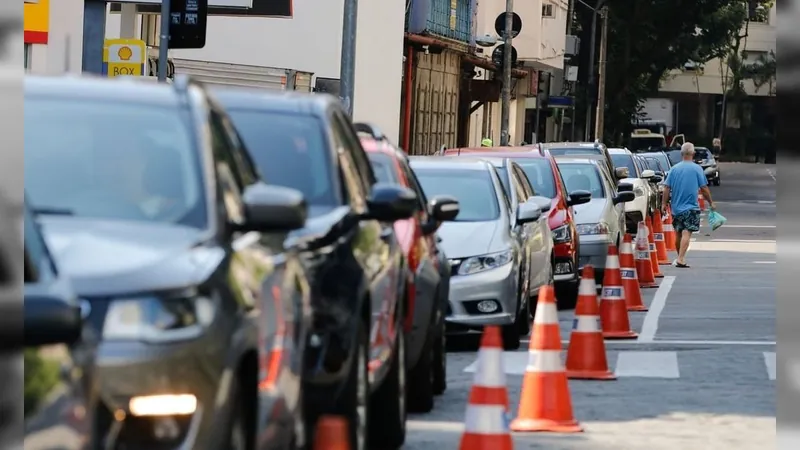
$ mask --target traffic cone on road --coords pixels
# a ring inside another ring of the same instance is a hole
[[[635,259],[637,274],[639,280],[640,288],[654,288],[659,286],[655,281],[649,249],[647,224],[643,221],[639,221],[635,244]]]
[[[651,262],[651,265],[653,272],[655,278],[663,278],[664,276],[659,269],[659,265],[654,236],[653,225],[650,217],[648,216],[646,219],[646,223],[648,230],[648,245]]]
[[[621,276],[619,256],[616,246],[610,243],[605,267],[600,305],[600,313],[603,336],[608,339],[634,339],[639,335],[631,330],[626,299]]]
[[[313,450],[351,450],[348,434],[348,424],[345,418],[338,416],[322,416],[319,420],[315,432]]]
[[[477,368],[475,373],[467,407],[464,432],[460,445],[460,450],[513,450],[513,443],[509,428],[510,411],[503,362],[503,349],[501,333],[498,326],[486,326],[484,330],[478,355]]]
[[[668,209],[664,218],[664,222],[663,226],[667,251],[677,251],[676,244],[677,239],[673,225],[672,216],[671,212]]]
[[[528,364],[523,380],[518,416],[511,424],[511,430],[521,432],[561,432],[565,433],[582,432],[582,428],[574,418],[566,371],[561,359],[561,345],[559,324],[554,292],[552,284],[540,288],[534,321],[534,326],[529,348]]]
[[[620,250],[620,261],[622,282],[625,293],[626,302],[628,311],[646,311],[649,309],[643,304],[633,251],[633,240],[631,235],[626,233],[624,237]]]
[[[598,380],[613,380],[617,377],[609,370],[604,339],[600,323],[600,314],[594,276],[594,268],[590,265],[586,265],[582,270],[582,276],[579,286],[579,291],[572,331],[567,351],[566,364],[565,363],[568,378]]]
[[[671,263],[668,257],[661,214],[659,210],[655,210],[653,221],[654,231],[654,239],[658,264],[663,265],[668,265]]]

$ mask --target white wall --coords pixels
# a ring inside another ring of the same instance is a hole
[[[209,17],[206,48],[200,49],[170,51],[170,55],[179,58],[292,69],[311,72],[320,77],[339,79],[342,32],[343,0],[297,0],[294,5],[294,18]],[[404,0],[363,0],[359,2],[354,110],[354,120],[372,122],[381,128],[387,136],[397,142],[399,134],[405,4]],[[119,37],[120,15],[108,15],[106,37]]]
[[[49,3],[50,9],[48,44],[32,44],[30,59],[30,73],[42,74],[80,73],[82,69],[83,25],[83,0],[54,0]]]

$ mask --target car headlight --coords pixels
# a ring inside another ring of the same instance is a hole
[[[645,193],[643,189],[639,187],[638,187],[633,190],[635,197],[641,197],[645,195]]]
[[[104,340],[132,340],[157,343],[192,339],[198,337],[213,320],[216,312],[216,302],[211,298],[203,296],[187,295],[188,296],[171,297],[149,296],[113,300],[110,304],[104,322],[102,333]]]
[[[459,275],[468,275],[477,273],[488,270],[495,269],[510,263],[513,261],[513,251],[511,249],[501,252],[478,256],[467,258],[462,262],[459,268]]]
[[[558,227],[552,231],[553,240],[555,244],[565,243],[571,241],[571,235],[570,230],[568,225],[563,225]]]
[[[577,225],[577,230],[580,235],[604,235],[609,233],[609,229],[607,224],[603,222],[598,223],[588,224],[581,224]]]

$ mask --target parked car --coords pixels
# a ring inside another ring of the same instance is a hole
[[[659,162],[662,167],[664,171],[663,177],[665,178],[672,166],[670,159],[666,152],[662,151],[655,151],[657,152],[652,152],[638,153],[638,155],[647,158],[655,158]]]
[[[637,154],[635,156],[635,160],[640,167],[642,171],[652,170],[655,175],[647,179],[651,198],[651,204],[652,208],[650,211],[651,216],[657,210],[661,210],[662,194],[664,187],[664,172],[662,167],[657,159],[650,157],[645,157]]]
[[[438,247],[436,232],[441,223],[454,220],[459,212],[458,201],[450,196],[437,196],[428,200],[408,163],[408,158],[403,151],[391,144],[379,130],[365,124],[356,124],[356,129],[363,132],[360,142],[367,152],[378,182],[396,184],[413,190],[419,201],[419,210],[412,218],[395,222],[394,229],[407,260],[412,275],[406,288],[408,299],[404,324],[407,344],[406,349],[408,373],[407,399],[409,410],[416,412],[429,412],[434,407],[434,396],[443,393],[446,388],[446,372],[447,368],[445,331],[444,320],[447,308],[450,278],[450,267],[445,255]]]
[[[553,157],[546,154],[537,147],[527,147],[507,147],[464,149],[450,149],[444,152],[447,156],[461,154],[472,157],[508,157],[520,166],[537,194],[551,199],[551,209],[547,214],[554,245],[554,276],[558,306],[568,308],[574,306],[578,296],[579,264],[579,235],[575,226],[573,206],[590,201],[590,195],[583,196],[579,193],[569,195]]]
[[[713,184],[715,186],[721,186],[721,173],[718,166],[716,158],[714,156],[712,151],[705,147],[695,147],[695,154],[693,159],[696,164],[700,165],[703,170],[709,184]]]
[[[611,148],[609,151],[617,168],[624,167],[628,169],[629,177],[619,181],[619,185],[626,183],[631,185],[630,191],[634,193],[635,197],[633,201],[625,203],[624,207],[625,211],[625,215],[626,229],[628,233],[635,234],[638,228],[638,223],[645,220],[655,209],[656,205],[651,194],[651,188],[648,181],[655,176],[655,172],[648,169],[642,171],[635,161],[635,155],[627,149]]]
[[[101,398],[94,412],[96,435],[107,449],[191,448],[196,449],[253,449],[259,409],[259,350],[259,326],[268,315],[284,313],[284,324],[299,335],[302,330],[293,321],[304,312],[300,306],[282,304],[295,298],[293,272],[265,255],[274,253],[265,236],[303,227],[307,210],[301,192],[260,182],[226,115],[200,86],[181,76],[171,84],[144,83],[83,77],[27,77],[25,81],[25,183],[30,202],[61,272],[70,279],[78,296],[89,306],[87,321],[100,338],[96,368]],[[277,276],[272,288],[284,289],[277,295],[269,292],[269,275]],[[284,348],[300,345],[290,335],[284,336]]]
[[[219,89],[214,95],[224,105],[265,182],[300,190],[309,203],[309,218],[305,227],[292,233],[289,238],[302,247],[301,255],[311,283],[312,327],[302,362],[303,411],[306,418],[308,442],[313,436],[313,427],[321,416],[331,414],[344,416],[348,421],[351,442],[356,450],[369,448],[396,449],[405,441],[406,403],[406,366],[405,311],[409,303],[408,285],[410,274],[402,248],[393,230],[394,221],[411,219],[419,210],[419,201],[413,190],[394,184],[378,184],[370,163],[354,127],[337,98],[325,95],[273,93],[246,89]]]
[[[512,221],[522,224],[536,222],[542,214],[541,206],[533,201],[524,203],[519,207],[515,218],[499,177],[492,164],[484,160],[441,157],[411,158],[411,166],[427,196],[452,195],[459,201],[460,211],[455,221],[442,224],[439,233],[452,268],[449,303],[450,310],[446,319],[452,332],[467,331],[487,325],[501,325],[504,348],[515,349],[520,346],[520,336],[529,332],[529,285],[525,277],[525,243],[519,229],[511,228]]]
[[[548,153],[556,157],[560,156],[581,155],[585,155],[589,154],[600,155],[604,157],[605,163],[610,173],[618,180],[628,178],[623,170],[616,170],[608,148],[602,142],[596,141],[594,142],[569,142],[547,143],[536,144],[543,152]]]
[[[578,156],[567,156],[555,158],[567,186],[570,192],[587,191],[591,193],[591,202],[575,207],[577,225],[581,238],[580,245],[581,267],[590,263],[595,269],[596,282],[602,283],[609,244],[620,245],[625,227],[624,203],[635,200],[634,192],[618,192],[615,182],[603,163]]]
[[[97,335],[85,326],[85,316],[90,308],[77,297],[69,282],[52,259],[34,216],[26,205],[24,213],[24,259],[23,263],[24,281],[24,376],[23,403],[25,448],[37,450],[87,450],[93,448],[98,442],[93,435],[94,405],[97,400],[97,386],[93,368],[97,347]],[[19,242],[18,228],[3,224],[2,255],[18,254]],[[3,366],[2,371],[4,382],[17,386],[23,383],[22,371],[11,365]],[[18,263],[4,264],[12,260],[3,258],[3,267],[8,270],[17,269]]]

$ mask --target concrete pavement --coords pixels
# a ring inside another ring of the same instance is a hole
[[[665,275],[660,289],[643,290],[644,301],[651,311],[630,314],[632,328],[641,334],[638,341],[607,342],[609,364],[619,377],[617,381],[570,381],[574,414],[587,430],[579,435],[535,434],[515,435],[515,449],[742,449],[775,447],[775,421],[776,217],[775,190],[777,171],[774,165],[722,164],[722,186],[711,189],[719,211],[729,219],[727,225],[706,237],[706,229],[696,236],[687,259],[692,269],[660,266]],[[448,390],[437,402],[433,413],[411,416],[406,448],[417,450],[457,450],[476,356],[473,349],[448,354]],[[526,350],[506,353],[505,367],[513,414],[518,406],[521,378],[527,357]],[[562,339],[569,340],[573,311],[560,312]]]

